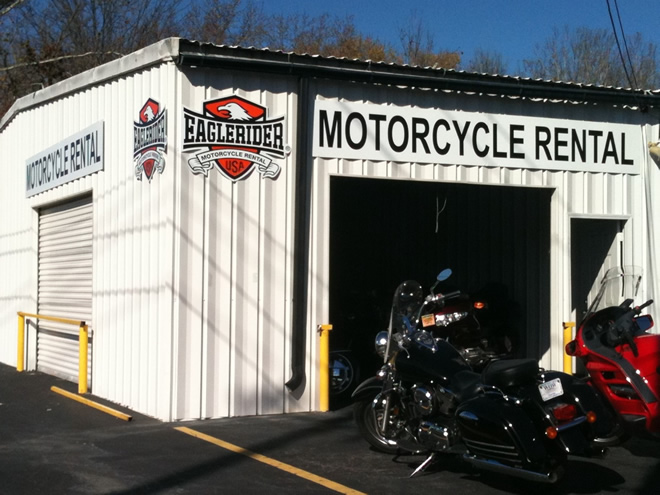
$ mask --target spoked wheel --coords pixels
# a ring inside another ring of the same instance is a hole
[[[354,417],[361,435],[374,449],[380,452],[391,454],[396,454],[399,450],[396,442],[394,438],[398,430],[399,417],[397,417],[398,407],[390,407],[385,431],[383,434],[379,425],[382,425],[383,420],[385,413],[385,399],[380,397],[376,401],[377,395],[373,395],[358,401],[354,404]]]

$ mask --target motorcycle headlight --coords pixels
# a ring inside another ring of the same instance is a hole
[[[384,358],[386,351],[389,338],[389,335],[387,331],[381,331],[376,335],[375,342],[375,348],[376,352],[379,356]]]

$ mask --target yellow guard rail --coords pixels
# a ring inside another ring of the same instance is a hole
[[[64,318],[23,312],[18,312],[18,340],[17,363],[17,371],[22,373],[25,369],[24,363],[25,347],[25,317],[53,321],[66,324],[75,325],[79,327],[79,371],[78,390],[80,394],[84,394],[88,392],[88,381],[87,377],[88,359],[88,325],[83,321]]]
[[[564,322],[563,325],[563,370],[565,373],[572,374],[572,357],[566,353],[566,346],[573,338],[573,331],[576,325],[576,322]]]

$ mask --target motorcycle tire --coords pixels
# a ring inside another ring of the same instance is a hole
[[[397,445],[396,441],[382,434],[378,426],[378,421],[382,419],[384,411],[382,404],[374,407],[374,401],[377,395],[375,392],[373,395],[362,399],[354,403],[353,409],[354,417],[361,435],[376,451],[388,454],[397,454],[400,450]]]

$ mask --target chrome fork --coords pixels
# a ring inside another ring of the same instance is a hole
[[[382,423],[379,426],[381,435],[385,436],[386,432],[386,428],[389,420],[389,412],[390,406],[391,396],[389,393],[386,397],[385,401],[385,405],[382,419]]]

